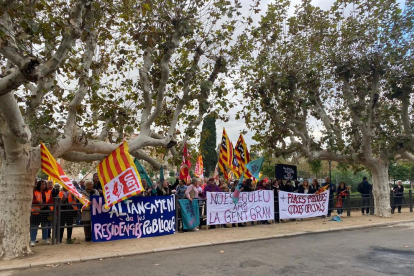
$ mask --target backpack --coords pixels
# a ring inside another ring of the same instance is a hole
[[[357,191],[362,194],[363,192],[363,187],[362,182],[358,184]]]

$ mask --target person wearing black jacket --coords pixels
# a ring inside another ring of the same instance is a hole
[[[360,183],[361,189],[359,189],[359,191],[361,193],[362,201],[362,209],[361,209],[363,216],[364,214],[364,210],[366,211],[366,215],[369,215],[369,209],[370,201],[369,203],[370,192],[372,189],[372,185],[367,181],[367,177],[363,177],[363,180],[361,184]]]
[[[313,179],[311,187],[311,193],[313,194],[319,190],[320,188],[320,186],[317,179]]]
[[[341,182],[338,187],[337,190],[337,203],[335,207],[339,208],[337,210],[338,216],[342,216],[343,210],[343,203],[346,197],[349,193],[349,189],[346,186],[345,182]]]
[[[312,193],[311,190],[312,192],[310,185],[309,187],[309,183],[308,180],[304,180],[302,184],[298,188],[298,193],[307,194],[312,194]]]
[[[329,191],[330,191],[329,196],[328,215],[326,215],[330,218],[333,207],[333,202],[334,194],[336,190],[336,185],[332,183],[331,182],[329,177],[326,177],[325,179],[325,183],[322,184],[322,187],[329,185]]]
[[[400,179],[397,183],[397,184],[393,189],[394,195],[394,199],[393,214],[395,211],[396,206],[398,206],[398,213],[401,213],[402,202],[403,196],[404,188],[402,185],[402,183]]]
[[[292,184],[291,180],[288,180],[282,189],[283,191],[288,192],[294,192],[296,189]]]

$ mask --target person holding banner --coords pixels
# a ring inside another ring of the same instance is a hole
[[[100,195],[103,196],[102,184],[100,183],[98,173],[94,173],[93,176],[93,189],[97,190]]]
[[[161,185],[161,182],[160,185],[157,190],[157,195],[159,196],[163,196],[167,195],[168,196],[172,194],[172,192],[170,188],[170,186],[167,180],[164,180]]]
[[[320,186],[317,179],[313,179],[311,187],[311,193],[313,194],[317,192],[320,188]]]
[[[309,187],[309,183],[308,180],[304,180],[301,186],[299,186],[298,191],[298,193],[306,194],[310,194],[312,193],[311,190],[312,192],[310,185]]]
[[[85,208],[84,209],[81,214],[81,224],[87,226],[84,226],[85,241],[92,241],[91,220],[91,215],[90,206],[89,206]],[[85,185],[85,189],[86,190],[82,191],[82,195],[89,201],[90,200],[90,196],[94,195],[99,196],[99,192],[95,189],[94,190],[94,185],[92,181],[88,180],[90,181],[86,181]]]
[[[335,205],[335,206],[337,209],[338,216],[340,216],[341,218],[343,211],[343,203],[345,199],[348,194],[349,188],[347,188],[345,182],[341,182],[338,187],[337,192],[337,201]]]
[[[72,226],[77,215],[78,206],[77,205],[76,198],[70,193],[66,187],[64,187],[62,192],[61,190],[58,196],[61,200],[61,210],[66,210],[68,211],[61,212],[60,225],[61,226],[60,231],[60,243],[62,243],[64,231],[64,227],[63,226],[67,225],[67,243],[71,243],[72,239],[72,233],[73,227],[70,226]]]
[[[330,217],[333,207],[333,202],[334,194],[336,189],[336,185],[332,183],[331,182],[329,177],[326,177],[325,179],[325,183],[322,184],[322,187],[329,186],[329,188],[328,188],[330,192],[329,195],[329,202],[328,213],[327,217]]]

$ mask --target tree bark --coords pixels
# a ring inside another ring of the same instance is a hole
[[[380,161],[370,167],[373,178],[373,192],[375,211],[375,215],[382,217],[391,217],[390,196],[390,190],[388,176],[388,162]]]
[[[4,132],[1,139],[4,144],[4,153],[2,157],[2,163],[0,171],[0,193],[1,197],[0,202],[0,259],[8,260],[26,255],[32,252],[29,247],[29,230],[30,212],[33,193],[33,188],[36,171],[33,167],[33,163],[31,160],[31,151],[30,144],[20,144],[10,135],[4,135]]]

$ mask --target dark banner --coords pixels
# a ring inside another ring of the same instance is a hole
[[[114,205],[108,210],[104,209],[105,202],[103,197],[93,196],[91,207],[91,216],[93,237],[93,241],[96,242],[126,239],[149,237],[167,235],[175,233],[175,201],[174,196],[162,196],[140,197],[135,196]]]
[[[296,180],[297,178],[297,167],[293,165],[279,164],[278,163],[275,167],[275,176],[277,179],[290,180]]]

